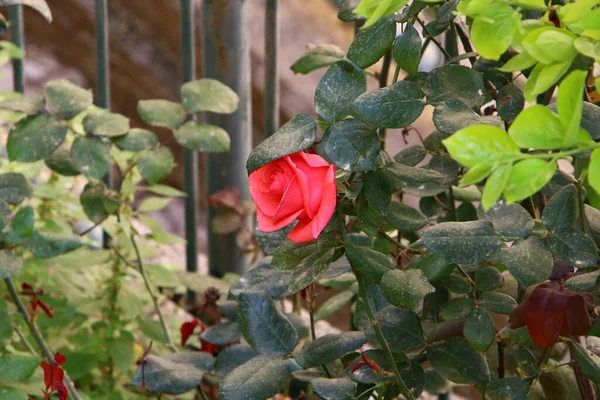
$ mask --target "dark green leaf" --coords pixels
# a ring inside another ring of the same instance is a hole
[[[455,293],[462,294],[466,294],[471,292],[471,287],[467,281],[463,278],[459,276],[455,275],[451,275],[442,281],[442,285],[449,291]]]
[[[222,379],[226,376],[235,368],[247,362],[258,355],[258,353],[248,345],[244,344],[239,344],[224,348],[219,353],[216,359],[214,367],[217,376]]]
[[[108,217],[108,214],[104,207],[105,193],[105,186],[101,184],[88,183],[85,187],[81,194],[80,201],[84,212],[89,219],[96,224],[99,223]]]
[[[449,320],[459,320],[465,318],[471,314],[475,307],[475,301],[468,297],[453,297],[440,308],[440,314],[444,319]]]
[[[83,121],[84,130],[89,134],[97,136],[116,137],[124,135],[128,132],[130,127],[129,123],[129,119],[119,114],[107,112],[104,113],[88,114]]]
[[[470,348],[466,340],[459,338],[452,338],[442,343],[433,345],[427,349],[427,354],[428,360],[436,371],[444,377],[458,384],[474,384],[490,381],[490,374],[488,365],[484,357]]]
[[[345,249],[346,255],[353,269],[370,280],[375,282],[379,282],[384,274],[395,268],[395,265],[388,256],[363,245],[359,242],[364,236],[355,234],[351,234],[346,236]]]
[[[376,63],[385,53],[391,46],[396,35],[396,22],[390,19],[382,19],[368,28],[362,29],[358,31],[347,53],[347,58],[355,63],[361,68],[366,68]]]
[[[470,264],[480,262],[487,258],[498,249],[502,242],[500,236],[495,231],[492,224],[488,221],[472,221],[468,222],[444,222],[434,226],[425,231],[420,242],[434,252],[451,262],[459,264]]]
[[[354,100],[366,91],[366,78],[362,70],[357,66],[351,62],[346,60],[340,60],[331,66],[318,84],[315,94],[315,110],[322,118],[330,122],[335,122],[341,120],[352,112]]]
[[[288,226],[273,232],[263,232],[256,229],[254,233],[256,239],[259,245],[267,255],[273,254],[276,249],[284,243],[287,239],[287,235],[290,231],[292,229],[292,225],[288,225]]]
[[[314,367],[332,362],[340,358],[347,353],[357,349],[367,342],[367,337],[363,332],[357,331],[355,332],[348,332],[337,334],[328,334],[319,338],[314,341],[309,343],[298,353],[294,357],[296,362],[304,368]]]
[[[463,333],[472,348],[479,352],[483,352],[489,348],[494,341],[495,330],[494,323],[488,312],[477,306],[466,319],[463,328]]]
[[[240,293],[237,300],[239,304],[238,319],[240,327],[245,339],[254,349],[263,354],[281,356],[291,353],[298,343],[298,336],[293,326],[289,321],[277,308],[272,298],[260,293]]]
[[[567,264],[572,265],[577,268],[582,268],[596,266],[598,258],[598,254],[596,246],[593,240],[583,233],[573,228],[562,228],[549,235],[548,240],[554,256]]]
[[[429,103],[441,103],[454,97],[470,107],[476,107],[483,104],[486,91],[482,74],[470,68],[458,65],[446,65],[433,70],[428,77],[427,85],[425,89]]]
[[[230,138],[227,132],[223,129],[217,126],[191,121],[182,126],[174,132],[175,138],[180,145],[191,150],[203,152],[225,152],[229,151],[230,145]]]
[[[487,266],[479,270],[478,270],[475,276],[475,286],[477,290],[483,292],[487,291],[491,291],[503,285],[504,280],[499,270],[491,266]]]
[[[375,129],[367,126],[355,119],[345,119],[340,121],[326,130],[322,140],[323,148],[328,157],[335,165],[344,170],[353,172],[371,170],[375,169],[377,165],[377,157],[381,149],[381,143]]]
[[[454,271],[456,264],[451,263],[434,253],[429,253],[412,261],[408,266],[409,269],[421,269],[429,282],[435,285],[446,278]]]
[[[415,312],[391,306],[387,306],[375,314],[375,318],[378,322],[382,330],[384,336],[390,347],[392,352],[403,353],[409,352],[423,348],[427,343],[419,317]],[[369,324],[365,332],[368,337],[370,342],[375,344],[379,343],[377,336],[371,324]]]
[[[37,257],[44,258],[49,258],[58,256],[72,251],[82,246],[82,242],[75,237],[68,237],[56,236],[46,233],[41,233],[37,231],[32,234],[32,235],[27,244],[28,249]]]
[[[418,32],[410,22],[405,25],[404,32],[395,39],[393,51],[393,55],[396,62],[400,67],[410,75],[415,75],[418,71],[418,67],[420,62],[421,56],[422,39]]]
[[[585,102],[583,104],[583,110],[582,114],[581,127],[587,131],[591,135],[594,140],[600,139],[600,107],[591,103]]]
[[[565,186],[554,195],[550,200],[544,210],[542,221],[549,230],[556,230],[573,227],[579,215],[578,189],[575,185],[570,184]]]
[[[444,179],[444,175],[437,171],[438,170],[422,167],[417,167],[409,166],[399,162],[400,163],[388,164],[385,169],[391,173],[400,180],[410,185],[418,186],[427,183],[432,183],[440,181]],[[442,187],[441,192],[445,189]]]
[[[272,264],[281,269],[294,269],[306,258],[317,252],[331,248],[340,247],[342,243],[338,231],[329,231],[321,234],[316,241],[306,243],[296,244],[290,241],[287,241],[277,249],[273,255]]]
[[[428,221],[426,217],[418,210],[406,204],[393,201],[390,206],[386,215],[385,218],[390,225],[402,233],[414,231],[418,230],[427,225]]]
[[[0,109],[10,111],[17,112],[21,112],[28,115],[33,115],[38,113],[43,110],[44,106],[44,98],[41,96],[25,96],[18,98],[13,98],[0,101]]]
[[[404,193],[421,197],[433,196],[443,192],[453,185],[456,178],[459,172],[459,165],[455,160],[445,155],[439,154],[432,157],[428,165],[424,166],[421,170],[427,170],[431,177],[427,183],[412,183],[407,180],[408,186],[401,189]],[[442,179],[433,180],[434,173],[438,178],[441,173]],[[394,164],[394,172],[398,171],[398,164]]]
[[[130,151],[137,152],[153,147],[157,145],[159,141],[157,136],[153,132],[143,129],[133,128],[128,131],[126,135],[115,138],[114,143],[121,149]]]
[[[533,219],[527,211],[521,206],[517,204],[513,204],[507,205],[503,202],[496,202],[485,214],[481,213],[483,218],[491,222],[497,232],[505,238],[514,239],[524,238],[528,237],[531,233],[535,224]]]
[[[23,175],[19,173],[5,173],[0,175],[0,199],[12,205],[17,205],[27,198],[31,196],[32,190]]]
[[[182,104],[186,111],[190,113],[196,113],[206,111],[223,114],[231,114],[237,109],[239,101],[237,94],[227,86],[217,80],[211,79],[199,79],[201,80],[192,81],[185,84],[181,87]]]
[[[470,107],[458,100],[454,99],[450,99],[445,102],[435,107],[433,115],[433,122],[437,129],[445,133],[451,134],[457,131],[472,125],[492,125],[504,130],[504,124],[502,120],[495,116],[481,116],[474,112]]]
[[[137,109],[138,113],[143,121],[152,126],[162,127],[174,129],[180,126],[185,120],[187,113],[179,103],[166,100],[142,100],[138,102]]]
[[[381,169],[376,169],[378,170],[368,172],[364,177],[363,188],[362,192],[371,208],[381,215],[385,215],[387,212],[391,204],[391,197],[394,190],[393,183],[389,178],[385,171]]]
[[[357,390],[357,383],[347,378],[339,378],[333,379],[321,378],[310,380],[315,392],[325,400],[353,400]]]
[[[268,263],[262,262],[250,270],[239,280],[230,287],[229,298],[233,299],[237,298],[240,293],[249,292],[263,292],[272,297],[277,298],[286,292],[290,282],[291,274],[289,271],[283,271],[274,267]]]
[[[139,387],[143,387],[151,393],[155,393],[176,395],[185,393],[191,390],[200,384],[205,373],[211,371],[213,364],[213,358],[210,354],[202,352],[187,352],[185,353],[172,354],[164,356],[148,355],[145,362],[139,366],[130,384]]]
[[[174,160],[173,155],[169,148],[165,147],[159,147],[145,150],[139,153],[138,158],[138,167],[143,178],[150,184],[154,184],[160,181],[169,175],[174,165]]]
[[[249,174],[268,163],[284,156],[296,153],[305,149],[312,145],[315,141],[317,128],[316,123],[312,118],[305,114],[299,114],[280,128],[276,133],[266,139],[252,150],[246,164],[246,167]]]
[[[220,384],[219,391],[219,398],[230,400],[265,399],[269,398],[281,391],[284,387],[290,376],[293,371],[299,369],[296,363],[292,360],[285,360],[264,356],[260,356],[254,358],[231,371]]]
[[[80,136],[75,139],[71,149],[71,156],[74,166],[82,173],[93,178],[100,179],[104,177],[109,171],[111,162],[110,155],[110,145],[98,137],[86,137]]]
[[[600,357],[593,353],[589,351],[583,346],[581,344],[574,341],[570,341],[573,351],[575,360],[578,366],[586,377],[596,384],[600,384]]]
[[[21,382],[30,377],[39,366],[40,360],[37,356],[22,355],[14,354],[5,354],[0,356],[0,382],[5,383]]]
[[[425,104],[423,100],[423,93],[418,85],[412,82],[406,81],[401,81],[391,85],[391,86],[362,94],[354,102],[354,115],[359,119],[372,126],[380,128],[401,128],[410,125],[420,116]]]
[[[538,367],[537,366],[538,362],[536,358],[527,348],[523,347],[515,348],[512,354],[518,371],[520,375],[524,377],[528,377],[536,375]],[[522,331],[526,333],[527,338],[525,342],[532,341],[527,330],[526,326],[518,329],[524,330]],[[516,335],[518,330],[511,332]]]
[[[216,345],[225,346],[229,344],[238,342],[241,337],[241,332],[238,323],[231,321],[221,322],[215,325],[209,327],[206,331],[201,334],[201,338],[207,341]]]
[[[26,162],[34,162],[42,159],[50,155],[65,139],[67,132],[67,128],[64,123],[56,121],[53,116],[47,113],[41,113],[33,116],[24,118],[15,124],[9,133],[6,148],[10,159],[15,161]]]
[[[328,267],[334,254],[335,248],[330,248],[328,249],[322,250],[312,254],[304,259],[294,270],[290,279],[289,292],[294,293],[305,288],[309,285],[318,280]]]
[[[291,67],[291,69],[294,73],[307,74],[317,69],[330,65],[345,57],[345,52],[335,45],[326,44],[324,45],[318,45],[308,48],[305,54],[294,63]]]
[[[479,304],[488,311],[500,314],[505,314],[507,315],[511,313],[517,305],[516,301],[510,296],[506,294],[498,292],[483,292],[479,297]]]
[[[600,244],[600,210],[586,204],[584,207],[585,209],[585,216],[588,221],[590,229],[591,229],[592,237],[596,243],[596,244]]]
[[[22,259],[17,255],[10,250],[4,249],[0,251],[0,279],[10,278],[19,274],[21,270],[22,266]]]
[[[14,216],[11,222],[11,228],[22,237],[28,237],[32,234],[34,229],[35,215],[33,208],[30,206],[27,206],[20,208]]]
[[[527,381],[514,377],[509,377],[490,382],[486,388],[485,393],[486,399],[493,400],[527,400],[530,387]]]
[[[49,111],[57,115],[58,119],[69,120],[75,117],[93,103],[93,96],[91,90],[87,90],[75,85],[69,81],[64,79],[50,81],[46,84],[44,89],[44,93]]]
[[[527,287],[531,285],[539,283],[547,279],[550,275],[553,263],[553,258],[549,248],[541,239],[533,237],[525,240],[517,241],[509,248],[502,248],[499,257],[501,262],[506,265],[509,271],[523,287]]]
[[[386,272],[381,281],[381,286],[384,297],[392,304],[398,307],[414,310],[425,295],[435,291],[434,287],[430,285],[425,276],[422,270],[411,269],[409,270],[393,270]]]
[[[415,166],[423,160],[427,156],[427,151],[423,147],[414,145],[416,146],[410,146],[404,149],[397,153],[394,157],[394,161],[401,164],[408,166]]]
[[[507,85],[506,85],[499,89],[497,97],[497,108],[499,116],[508,121],[513,121],[516,117],[524,108],[525,100],[522,90],[512,83]]]
[[[76,176],[80,174],[80,173],[74,165],[72,160],[71,153],[71,144],[64,143],[56,149],[53,153],[46,157],[44,161],[46,165],[52,170],[62,175],[67,176]]]

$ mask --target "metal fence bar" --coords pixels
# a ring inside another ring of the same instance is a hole
[[[95,29],[96,51],[96,74],[97,80],[95,98],[96,105],[106,109],[110,109],[110,79],[109,56],[109,48],[108,39],[109,35],[108,24],[107,0],[95,0]]]
[[[207,114],[207,122],[224,128],[231,137],[231,148],[229,153],[218,153],[206,154],[205,170],[207,193],[209,195],[226,188],[233,187],[240,189],[242,199],[248,199],[248,180],[245,164],[251,149],[251,118],[250,55],[248,22],[249,0],[204,0],[203,7],[204,72],[207,78],[217,79],[230,87],[238,94],[240,101],[237,111],[230,115]],[[220,276],[228,272],[243,273],[246,266],[246,257],[236,242],[235,234],[217,235],[210,228],[216,213],[210,206],[208,212],[208,249],[210,274]]]
[[[24,49],[24,28],[23,11],[21,5],[14,5],[9,7],[9,16],[11,28],[12,43],[22,49]],[[24,59],[12,59],[13,73],[13,87],[15,92],[24,93]]]
[[[198,272],[197,224],[198,190],[199,187],[198,176],[198,164],[197,153],[190,150],[184,149],[184,183],[187,194],[185,201],[185,237],[187,242],[186,247],[186,270],[189,272]],[[181,65],[182,83],[194,80],[196,64],[195,51],[194,4],[194,0],[180,0],[180,7],[181,19],[180,23],[181,35]],[[195,302],[196,294],[188,289],[187,297],[188,301],[192,303]]]
[[[278,6],[279,0],[266,0],[265,21],[265,116],[264,127],[266,135],[269,136],[276,132],[279,127],[279,94],[280,90],[278,67],[279,26],[278,23]]]

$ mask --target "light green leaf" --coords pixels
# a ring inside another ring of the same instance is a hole
[[[560,121],[565,131],[565,140],[564,141],[566,146],[571,146],[577,143],[580,129],[580,123],[582,118],[583,102],[583,94],[587,71],[577,70],[572,72],[560,83],[557,103],[557,107]]]
[[[169,148],[165,147],[160,147],[158,148],[148,149],[139,153],[138,158],[138,167],[143,178],[150,184],[154,184],[160,181],[169,175],[174,165],[174,160],[173,155]]]
[[[108,173],[111,164],[110,153],[110,144],[103,141],[101,138],[92,136],[88,137],[79,136],[74,140],[71,150],[71,156],[74,166],[81,172],[86,175],[97,179],[101,179]]]
[[[536,193],[544,187],[552,178],[557,169],[557,162],[547,162],[541,159],[536,159],[532,158],[521,161],[513,165],[509,180],[504,191],[504,195],[508,204],[520,201]]]
[[[573,59],[569,59],[569,60],[548,65],[540,63],[537,64],[532,71],[524,87],[524,91],[526,99],[530,104],[535,100],[535,96],[543,93],[554,85],[568,70],[572,63]]]
[[[523,52],[511,58],[506,64],[502,66],[499,70],[503,72],[517,72],[525,70],[531,67],[536,64],[536,59],[526,52]]]
[[[576,50],[573,45],[573,41],[578,37],[565,29],[558,28],[551,26],[544,26],[529,32],[523,39],[522,44],[530,55],[538,61],[544,64],[550,64],[564,62],[568,60],[572,60],[576,54]]]
[[[75,117],[93,103],[93,96],[91,90],[87,90],[75,85],[69,81],[64,79],[54,80],[47,83],[44,88],[44,93],[49,111],[57,115],[60,119],[69,120]]]
[[[214,79],[201,79],[186,83],[181,87],[182,103],[185,110],[190,113],[196,113],[205,111],[223,114],[231,114],[237,109],[239,101],[238,95],[226,85]]]
[[[600,193],[600,149],[595,149],[592,153],[590,158],[590,162],[588,168],[588,174],[587,178],[590,185],[596,192]]]
[[[6,148],[9,158],[14,161],[27,162],[34,162],[42,159],[50,155],[65,139],[67,132],[67,126],[63,123],[55,120],[53,116],[47,113],[42,113],[22,119],[13,126],[9,133]]]
[[[473,23],[471,30],[471,35],[474,47],[482,57],[493,60],[498,60],[502,54],[504,54],[512,42],[516,30],[518,29],[521,18],[521,14],[514,9],[510,5],[503,3],[492,3]]]
[[[217,126],[191,121],[182,126],[174,132],[175,137],[178,143],[182,146],[195,151],[206,152],[225,152],[229,151],[230,145],[230,138],[227,132],[223,129]]]
[[[542,105],[535,105],[522,111],[517,117],[509,129],[509,135],[519,147],[526,149],[532,148],[542,150],[550,150],[573,146],[577,143],[577,136],[574,141],[568,137],[558,115]]]
[[[142,201],[138,207],[137,212],[143,212],[158,211],[166,206],[170,203],[172,199],[167,197],[150,197],[152,198],[147,198]]]
[[[138,113],[144,122],[153,126],[169,128],[174,129],[180,126],[185,120],[187,114],[183,107],[178,103],[166,100],[142,100],[138,102],[137,109]]]
[[[497,202],[508,183],[511,175],[512,168],[512,164],[508,163],[497,166],[488,178],[482,194],[482,207],[487,211]]]
[[[442,142],[452,157],[462,164],[468,167],[474,167],[483,163],[490,163],[514,160],[521,154],[519,148],[503,130],[495,126],[487,125],[473,125],[460,130]]]
[[[5,383],[12,383],[21,382],[30,377],[39,366],[40,361],[39,357],[26,355],[12,354],[5,354],[0,356],[0,382]]]
[[[83,121],[83,125],[85,132],[96,136],[115,137],[124,135],[128,132],[130,127],[129,123],[129,119],[119,114],[107,112],[102,113],[88,114]]]

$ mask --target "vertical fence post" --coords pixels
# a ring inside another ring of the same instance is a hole
[[[186,270],[189,272],[198,272],[197,226],[198,188],[199,188],[198,175],[198,166],[197,153],[188,149],[184,149],[184,184],[187,195],[185,202],[185,237],[187,242],[186,247]],[[180,22],[181,36],[181,79],[182,83],[186,83],[195,79],[195,55],[194,0],[180,0],[181,24]],[[192,291],[188,289],[187,298],[190,303],[194,303],[197,295]]]
[[[9,7],[9,16],[11,27],[12,44],[24,50],[24,30],[23,11],[21,5],[14,5]],[[13,73],[13,87],[15,92],[24,93],[24,59],[12,59]]]
[[[271,136],[279,127],[279,89],[278,56],[279,37],[278,14],[278,4],[279,0],[266,0],[265,19],[265,112],[264,110],[265,119],[264,123],[266,136]]]
[[[229,153],[220,153],[206,154],[205,168],[207,195],[229,187],[239,188],[243,199],[248,199],[248,180],[245,164],[251,149],[250,56],[248,22],[249,0],[204,0],[203,4],[204,10],[203,15],[204,65],[205,77],[218,80],[232,88],[239,95],[240,101],[237,111],[230,115],[207,114],[207,122],[224,128],[231,137],[231,148]],[[208,212],[208,249],[210,273],[216,276],[220,276],[227,272],[243,273],[246,265],[246,257],[236,243],[235,234],[215,235],[210,228],[215,215],[215,210],[209,207]]]
[[[106,109],[110,109],[110,73],[109,66],[108,23],[107,0],[95,0],[95,29],[96,51],[96,74],[97,80],[95,98],[96,105]]]

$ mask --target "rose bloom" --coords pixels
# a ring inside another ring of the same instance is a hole
[[[335,210],[337,192],[335,178],[335,166],[328,163],[319,155],[299,152],[273,161],[250,174],[249,180],[251,196],[256,204],[257,211],[258,229],[264,232],[272,232],[284,227],[295,220],[299,221],[289,233],[288,238],[296,243],[309,242],[315,240],[328,223]]]

